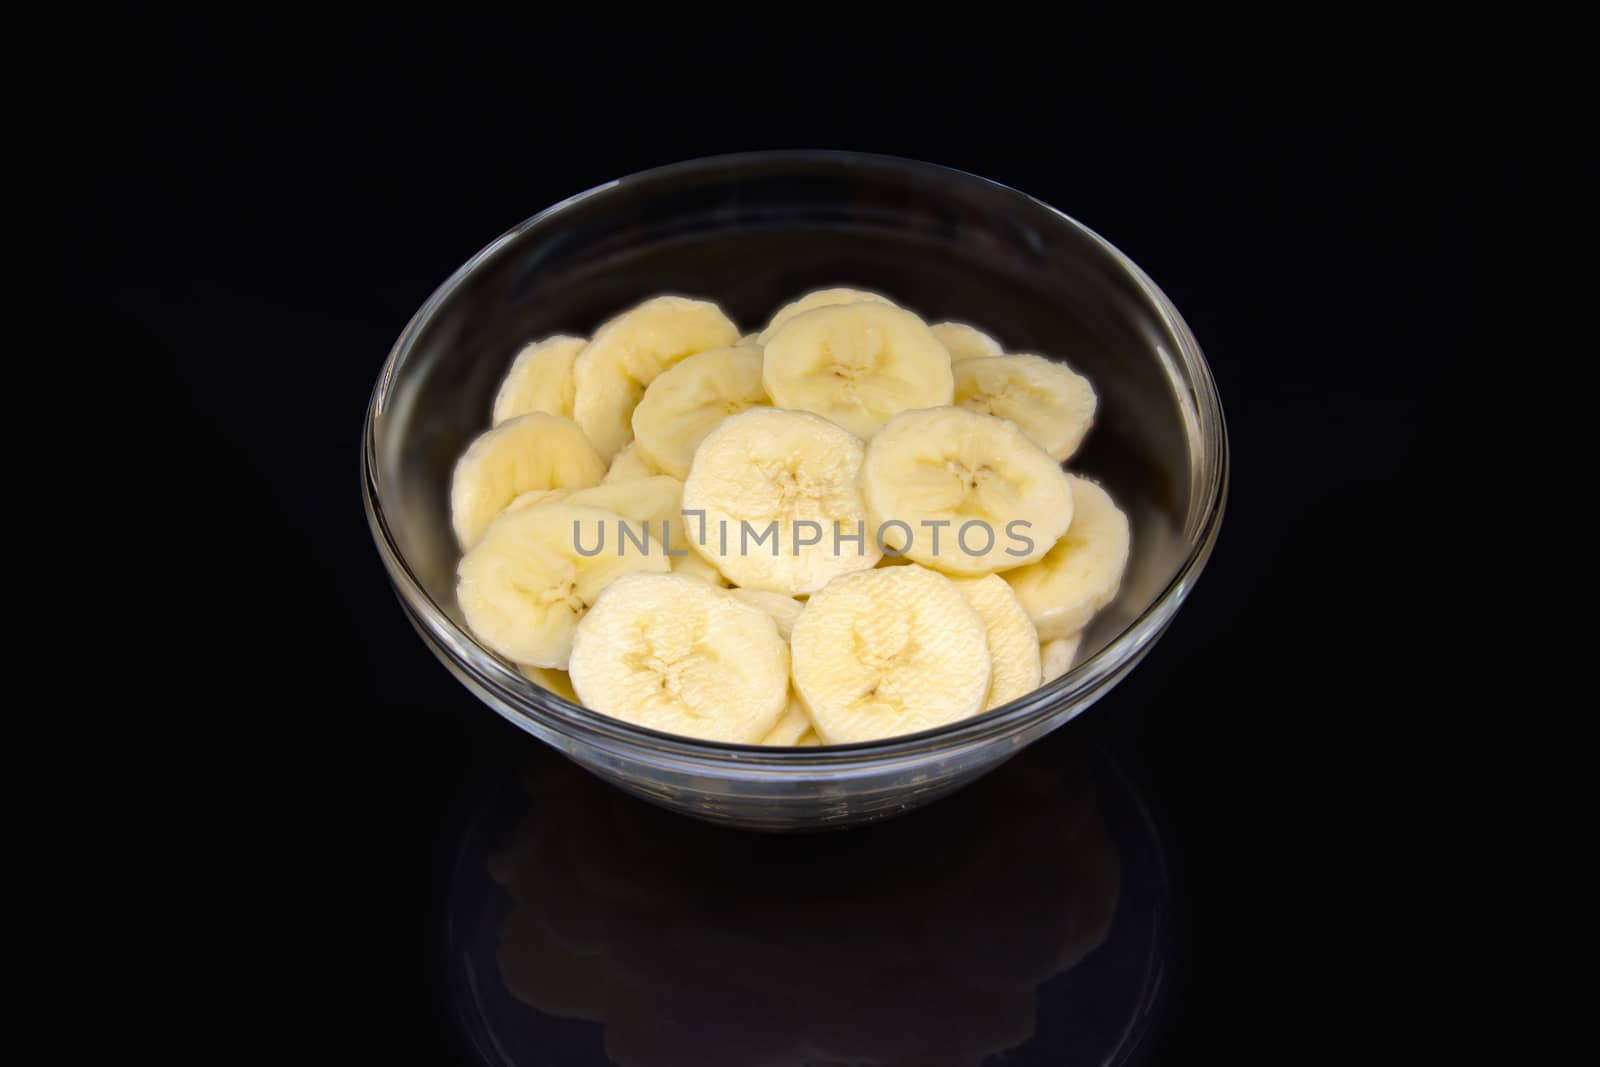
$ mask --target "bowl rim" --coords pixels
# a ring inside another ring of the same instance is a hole
[[[390,350],[371,393],[363,428],[361,467],[364,507],[373,539],[403,607],[425,642],[475,694],[502,716],[535,734],[534,726],[590,743],[648,750],[654,758],[670,757],[702,772],[709,766],[734,764],[782,776],[881,769],[887,763],[924,761],[929,754],[951,754],[1014,734],[1066,708],[1078,715],[1135,665],[1169,623],[1196,582],[1214,548],[1225,509],[1229,480],[1229,449],[1226,425],[1216,384],[1196,338],[1170,299],[1136,263],[1094,230],[1051,205],[1003,183],[953,167],[896,156],[839,150],[785,150],[736,153],[697,158],[644,170],[600,184],[555,203],[505,231],[460,265],[415,312]],[[481,645],[437,604],[416,578],[389,529],[381,500],[376,438],[394,375],[439,307],[484,264],[531,229],[551,224],[574,206],[615,189],[754,164],[768,167],[824,165],[937,176],[982,185],[1043,209],[1100,248],[1155,309],[1177,352],[1157,344],[1157,353],[1174,386],[1193,457],[1199,456],[1198,478],[1191,458],[1191,487],[1204,505],[1187,514],[1183,534],[1190,547],[1185,560],[1160,593],[1108,644],[1057,679],[1012,702],[954,723],[881,740],[801,748],[710,741],[661,732],[598,713],[545,691]],[[1174,360],[1182,364],[1188,381],[1177,373]]]

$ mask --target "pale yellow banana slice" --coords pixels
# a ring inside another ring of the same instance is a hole
[[[648,300],[602,325],[576,359],[573,370],[575,382],[574,417],[604,459],[609,462],[632,438],[631,417],[647,386],[663,371],[694,353],[732,345],[739,335],[738,329],[714,303],[680,297],[664,296]]]
[[[450,496],[452,525],[461,548],[472,547],[492,519],[506,509],[518,496],[529,491],[585,487],[597,484],[605,474],[605,464],[575,422],[562,417],[536,412],[514,418],[477,437],[458,461],[453,471]]]
[[[835,287],[812,291],[784,306],[777,311],[764,329],[756,335],[758,343],[765,344],[777,330],[791,319],[803,313],[823,307],[862,303],[873,303],[894,306],[893,302],[880,294],[869,291],[843,287]]]
[[[535,504],[561,500],[570,494],[573,490],[561,489],[550,489],[548,490],[531,490],[521,494],[514,498],[504,511],[517,510]]]
[[[1059,638],[1043,643],[1040,648],[1041,658],[1041,685],[1052,681],[1066,674],[1074,665],[1081,642],[1082,632],[1063,638]]]
[[[684,508],[692,546],[735,585],[789,595],[812,593],[838,575],[873,567],[880,555],[857,485],[863,454],[863,443],[840,427],[807,412],[755,408],[725,419],[700,445],[684,489]]]
[[[674,478],[686,478],[698,445],[727,416],[769,403],[762,385],[763,352],[757,347],[732,347],[693,354],[661,374],[647,388],[632,417],[634,445],[645,459]]]
[[[817,747],[821,745],[821,741],[814,729],[810,729],[794,742],[794,747]]]
[[[1057,461],[1064,461],[1076,452],[1093,423],[1098,400],[1088,380],[1062,364],[1035,355],[1010,355],[960,361],[954,362],[955,404],[966,409],[1011,420]]]
[[[788,319],[766,341],[763,353],[763,384],[767,394],[778,407],[810,411],[836,423],[863,439],[870,439],[896,412],[951,404],[954,390],[949,353],[922,321],[912,313],[882,302],[819,307]]]
[[[1097,611],[1116,597],[1130,554],[1130,532],[1128,520],[1102,488],[1081,477],[1069,475],[1075,507],[1070,527],[1038,562],[1002,574],[1035,624],[1041,641],[1052,641],[1079,633]]]
[[[953,407],[904,412],[894,417],[869,444],[860,475],[868,511],[885,544],[917,562],[951,574],[975,576],[1038,561],[1067,529],[1074,510],[1068,478],[1052,458],[1026,437],[1015,423]]]
[[[999,343],[989,335],[967,324],[958,322],[943,322],[930,325],[930,330],[949,352],[953,362],[967,359],[1000,356],[1003,350]]]
[[[721,591],[675,575],[633,575],[614,581],[578,625],[569,666],[573,684],[586,707],[651,729],[712,740],[743,743],[760,742],[784,713],[788,699],[789,657],[787,647],[769,616]]]
[[[811,720],[802,703],[791,692],[785,710],[771,729],[761,740],[761,745],[792,746],[797,745],[802,737],[812,730]]]
[[[993,709],[1032,692],[1041,684],[1041,649],[1033,624],[1008,584],[996,574],[977,579],[963,579],[953,583],[984,620],[992,665],[991,680],[984,710]]]
[[[628,550],[647,536],[652,545],[666,549],[673,572],[719,587],[723,583],[717,570],[692,550],[682,511],[683,483],[671,476],[657,475],[649,477],[602,483],[598,486],[573,493],[568,499],[569,503],[610,509],[630,520]]]
[[[665,473],[640,453],[636,442],[632,442],[617,453],[601,483],[608,483],[657,476]]]
[[[578,621],[614,579],[635,572],[667,572],[668,562],[658,544],[643,553],[629,545],[618,551],[618,527],[627,520],[614,512],[560,501],[537,504],[504,514],[492,522],[458,565],[457,598],[469,628],[484,645],[517,663],[529,666],[566,669]]]
[[[810,714],[820,740],[832,744],[858,742],[916,732],[965,719],[983,710],[990,684],[991,664],[984,620],[949,579],[916,565],[873,570],[842,576],[811,597],[794,628],[791,644],[794,688]]]
[[[734,588],[729,590],[731,595],[766,612],[773,620],[777,626],[781,636],[787,641],[791,637],[794,624],[804,607],[803,603],[791,597],[782,594],[752,589]]]
[[[568,671],[519,665],[518,669],[527,679],[546,691],[553,693],[575,704],[581,703],[572,686]]]
[[[760,332],[753,332],[742,335],[735,343],[735,347],[760,346]]]
[[[518,353],[499,388],[493,406],[492,423],[497,426],[520,415],[537,412],[572,418],[575,389],[573,365],[578,354],[587,343],[586,339],[562,335],[554,336],[527,346]]]

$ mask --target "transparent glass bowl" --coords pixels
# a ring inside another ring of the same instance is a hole
[[[1170,301],[1137,266],[1084,225],[1019,192],[966,173],[903,159],[834,152],[778,152],[699,159],[613,181],[549,208],[495,240],[454,273],[411,319],[382,368],[368,412],[363,443],[363,492],[374,539],[403,607],[430,650],[486,705],[603,778],[638,796],[703,819],[759,829],[793,831],[890,817],[953,791],[1088,708],[1138,663],[1177,613],[1209,556],[1221,521],[1227,486],[1227,442],[1216,385],[1193,336]],[[621,308],[663,291],[713,299],[749,331],[795,294],[827,284],[877,289],[928,319],[969,321],[999,338],[1008,350],[1062,358],[1089,377],[1101,398],[1097,425],[1068,467],[1103,483],[1131,519],[1132,557],[1119,597],[1090,624],[1073,671],[1020,700],[955,725],[875,743],[792,749],[714,743],[658,733],[584,709],[532,685],[511,664],[480,646],[465,627],[453,590],[458,552],[448,519],[448,484],[454,461],[487,423],[494,390],[514,353],[529,340],[559,332],[585,335]]]

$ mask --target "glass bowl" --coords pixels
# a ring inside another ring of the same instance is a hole
[[[363,493],[372,534],[402,606],[428,647],[465,686],[493,710],[625,791],[698,818],[757,829],[796,830],[866,822],[898,814],[958,789],[1085,710],[1137,665],[1176,614],[1210,555],[1223,514],[1228,466],[1225,426],[1215,384],[1195,339],[1170,301],[1134,263],[1085,226],[1023,193],[966,173],[915,161],[838,152],[772,152],[695,160],[612,181],[547,209],[496,239],[455,272],[413,316],[382,367],[367,414],[363,444]],[[1065,359],[1092,381],[1100,399],[1096,427],[1068,466],[1101,482],[1130,517],[1133,555],[1118,598],[1093,619],[1070,673],[1008,705],[942,728],[871,743],[791,749],[701,741],[652,731],[574,705],[524,679],[514,665],[479,645],[464,625],[453,588],[458,552],[448,516],[448,483],[456,458],[487,425],[494,391],[513,354],[528,341],[554,333],[586,335],[608,316],[646,297],[669,292],[715,300],[746,330],[758,328],[786,299],[829,284],[878,290],[930,320],[966,320],[999,338],[1008,350]]]

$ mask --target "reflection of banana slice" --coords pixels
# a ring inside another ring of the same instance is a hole
[[[736,588],[730,590],[731,595],[766,612],[777,626],[781,636],[787,641],[791,638],[793,626],[805,606],[792,597],[781,594],[751,589]]]
[[[631,442],[617,453],[601,482],[608,483],[657,476],[665,473],[648,460],[640,451],[636,442]]]
[[[812,291],[779,309],[774,315],[765,329],[756,336],[758,343],[765,344],[780,327],[796,316],[818,308],[859,303],[876,303],[895,307],[893,302],[879,294],[859,289],[838,287]]]
[[[987,334],[967,324],[958,322],[944,322],[931,325],[930,330],[949,352],[953,362],[973,358],[984,358],[1002,355],[1003,350],[998,342]]]
[[[657,544],[648,554],[632,549],[620,554],[612,546],[622,517],[608,510],[572,505],[563,501],[538,504],[505,514],[489,525],[480,540],[465,554],[458,567],[457,599],[470,629],[484,645],[522,665],[566,669],[577,624],[605,587],[620,576],[639,571],[666,572],[668,561]],[[591,557],[582,553],[599,543],[602,549]]]
[[[1041,685],[1052,681],[1066,674],[1073,667],[1081,642],[1082,636],[1081,632],[1064,638],[1059,638],[1044,643],[1040,648],[1042,669],[1041,676]]]
[[[1068,459],[1078,448],[1093,423],[1098,401],[1089,381],[1062,364],[1034,355],[1010,355],[954,362],[955,402],[958,406],[984,414],[990,414],[1016,422],[1031,439],[1058,461]]]
[[[725,417],[768,402],[762,386],[762,355],[759,348],[732,348],[709,350],[691,356],[656,377],[633,412],[634,445],[647,460],[675,478],[686,478],[698,445]]]
[[[495,426],[521,415],[536,412],[572,418],[575,389],[573,365],[578,353],[587,343],[584,339],[570,336],[555,336],[529,345],[518,353],[500,386],[494,402],[492,421]]]
[[[519,665],[518,669],[527,679],[546,691],[553,693],[575,704],[581,703],[572,687],[569,674],[562,670]]]
[[[984,621],[992,665],[991,682],[984,710],[995,708],[1030,693],[1041,684],[1041,650],[1033,624],[1007,583],[995,574],[978,579],[968,579],[955,582],[958,589]]]
[[[1043,642],[1078,634],[1094,614],[1116,596],[1130,552],[1129,521],[1102,488],[1083,478],[1069,475],[1075,507],[1070,527],[1039,561],[1003,574],[1032,620]]]
[[[905,410],[950,405],[954,388],[949,353],[915,314],[885,303],[860,303],[822,307],[793,317],[767,338],[764,350],[763,381],[766,393],[778,407],[809,411],[833,421],[863,439],[871,438],[894,414]]]
[[[879,555],[856,482],[863,455],[862,442],[837,426],[805,412],[757,408],[727,418],[702,441],[685,485],[684,503],[694,547],[736,585],[792,595],[813,592],[838,575],[872,567]]]
[[[860,478],[873,527],[881,532],[885,544],[922,564],[954,574],[979,575],[1038,561],[1067,528],[1073,512],[1069,483],[1056,462],[1025,436],[1014,423],[954,407],[904,412],[896,417],[869,443]]]
[[[522,494],[536,490],[581,488],[597,484],[604,475],[605,465],[574,421],[543,413],[530,413],[504,423],[476,438],[454,467],[450,493],[452,525],[459,543],[465,549],[474,544],[491,520]]]
[[[633,575],[617,579],[579,623],[569,666],[574,686],[587,707],[644,727],[694,737],[740,743],[757,743],[770,731],[786,708],[788,689],[788,650],[769,616],[723,592],[674,575]]]
[[[762,745],[785,746],[797,746],[803,736],[812,731],[811,720],[800,701],[791,693],[784,711],[770,731],[761,740]]]
[[[792,644],[794,685],[822,740],[831,744],[863,741],[919,731],[970,717],[983,709],[992,670],[984,621],[949,579],[916,565],[872,570],[837,578],[810,599],[793,629]]]
[[[604,460],[610,461],[632,438],[631,417],[647,386],[662,372],[695,352],[732,345],[738,336],[738,329],[714,303],[669,295],[648,300],[602,325],[574,362],[575,393],[574,416]]]

